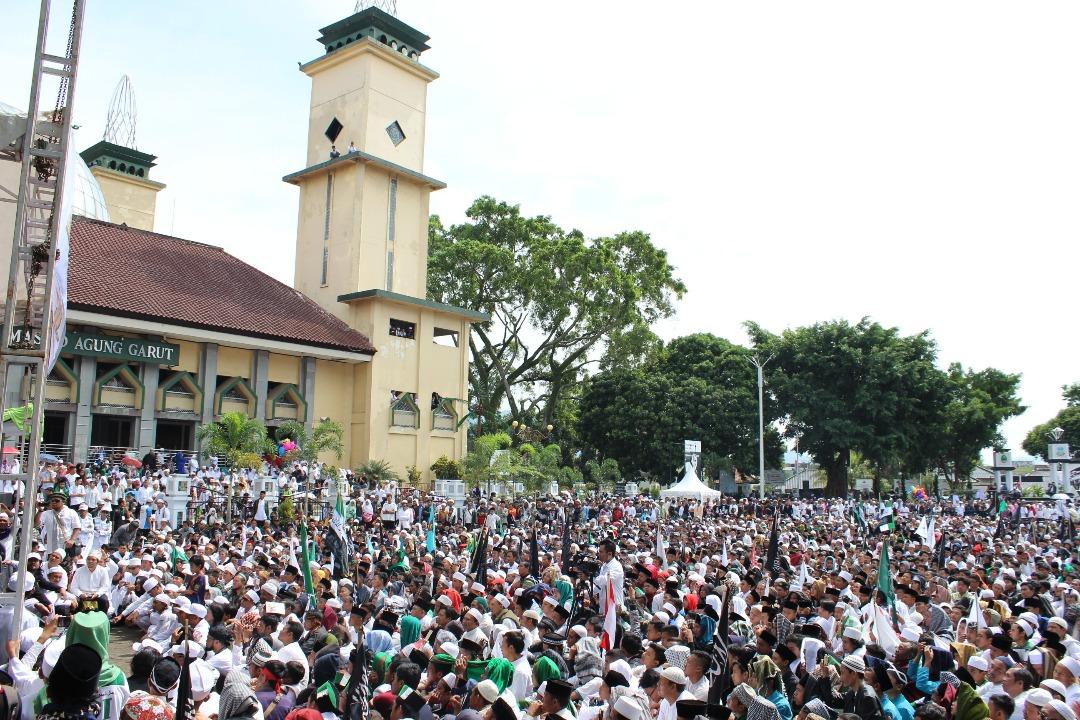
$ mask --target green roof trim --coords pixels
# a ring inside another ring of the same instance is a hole
[[[429,299],[419,298],[380,289],[371,289],[338,296],[337,301],[347,303],[359,300],[372,299],[381,299],[435,310],[466,317],[475,322],[489,322],[491,318],[489,314],[434,301]]]
[[[97,160],[104,157],[130,162],[148,169],[155,165],[156,156],[102,140],[81,152],[80,155],[87,164],[91,165]]]
[[[389,35],[419,52],[429,49],[427,42],[431,38],[379,8],[372,6],[321,29],[318,40],[330,53],[338,41],[362,33],[366,30],[377,30]]]
[[[299,171],[283,176],[283,181],[297,186],[301,180],[320,173],[331,168],[350,162],[362,162],[371,164],[428,186],[434,190],[439,190],[447,187],[446,183],[405,167],[365,152],[356,151],[351,153],[344,153],[336,158],[332,158]]]

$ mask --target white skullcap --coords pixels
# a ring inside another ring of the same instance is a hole
[[[985,658],[980,655],[975,655],[968,659],[967,665],[969,669],[979,670],[985,672],[989,670],[989,664]]]

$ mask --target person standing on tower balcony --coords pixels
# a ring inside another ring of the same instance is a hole
[[[358,150],[355,146],[354,144],[350,139],[349,145],[347,151],[349,153],[353,153],[358,152]]]
[[[330,159],[334,159],[340,157],[340,152],[337,150],[336,145],[332,144],[330,152]]]

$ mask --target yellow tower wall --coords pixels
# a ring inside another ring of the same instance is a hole
[[[126,224],[130,227],[150,231],[154,231],[157,192],[164,188],[164,184],[111,170],[98,166],[93,166],[90,171],[98,181],[113,223]]]

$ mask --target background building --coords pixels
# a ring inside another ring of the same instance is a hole
[[[283,178],[300,189],[294,288],[286,286],[213,245],[153,233],[156,193],[165,186],[151,176],[155,156],[107,137],[84,151],[74,197],[77,216],[72,228],[67,346],[48,381],[45,433],[47,450],[79,460],[100,452],[195,450],[195,428],[229,411],[240,411],[266,422],[336,420],[346,428],[344,463],[354,466],[369,459],[388,460],[399,472],[414,464],[430,479],[429,465],[441,455],[464,456],[470,326],[484,315],[426,300],[428,195],[446,185],[423,174],[426,88],[439,75],[419,62],[428,37],[374,6],[321,30],[322,55],[300,68],[313,82],[306,167]],[[9,256],[14,218],[0,207],[0,253]],[[16,153],[0,157],[0,183],[9,186],[18,169]],[[7,387],[7,406],[17,405],[21,388]]]

